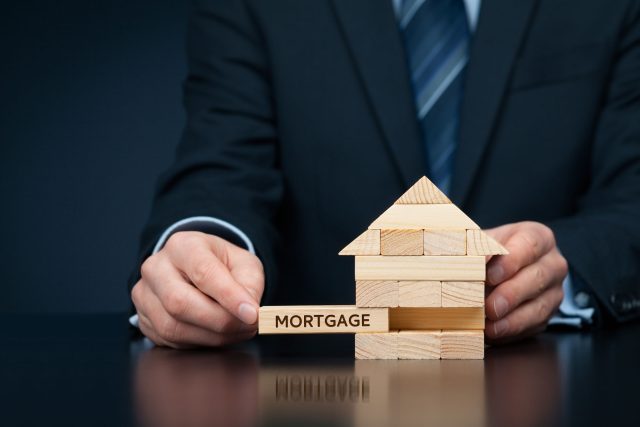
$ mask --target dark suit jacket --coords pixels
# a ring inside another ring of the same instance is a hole
[[[403,48],[390,0],[204,0],[195,2],[188,37],[189,75],[184,88],[188,122],[173,165],[160,181],[151,217],[142,237],[141,260],[145,258],[163,230],[177,220],[194,215],[213,215],[239,226],[253,241],[267,272],[267,292],[263,304],[348,303],[354,302],[353,259],[336,255],[427,169]],[[541,221],[554,229],[560,247],[576,277],[583,280],[615,319],[624,321],[640,313],[640,2],[631,0],[483,0],[466,73],[459,142],[450,198],[483,227],[525,220]]]

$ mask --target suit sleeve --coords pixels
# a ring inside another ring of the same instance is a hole
[[[219,218],[244,231],[252,242],[265,267],[268,285],[274,283],[276,274],[275,260],[279,239],[275,224],[283,193],[283,179],[278,164],[278,153],[272,97],[265,45],[258,28],[244,2],[223,0],[198,0],[193,2],[187,39],[188,73],[184,88],[184,103],[187,114],[187,123],[172,166],[159,180],[150,217],[141,237],[141,249],[138,264],[130,281],[131,287],[139,277],[139,265],[148,257],[164,230],[184,218],[203,216]]]
[[[610,72],[609,85],[595,129],[591,152],[591,180],[588,190],[580,200],[576,216],[549,224],[555,231],[560,249],[568,260],[573,272],[596,294],[598,300],[615,321],[626,321],[640,316],[640,9],[637,2],[629,2],[633,5],[621,30]]]

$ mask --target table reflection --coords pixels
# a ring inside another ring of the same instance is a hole
[[[568,370],[562,373],[559,357],[557,342],[542,337],[516,346],[501,348],[485,360],[487,380],[488,409],[491,417],[492,425],[528,427],[539,426],[551,426],[561,423],[561,403],[563,399],[563,381],[567,380]]]
[[[138,360],[134,382],[134,395],[137,418],[140,425],[159,427],[188,427],[211,426],[243,427],[256,425],[257,420],[258,364],[254,356],[240,352],[193,352],[177,351],[164,348],[155,348],[142,354]]]
[[[351,425],[355,426],[400,425],[477,426],[494,425],[515,426],[554,425],[558,419],[561,384],[557,353],[553,342],[538,339],[514,348],[488,349],[486,361],[386,361],[320,360],[314,359],[264,360],[250,351],[208,351],[186,352],[155,348],[142,354],[138,360],[135,378],[135,396],[138,419],[145,426],[190,426],[317,425]]]

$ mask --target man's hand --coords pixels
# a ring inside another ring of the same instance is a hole
[[[262,263],[256,256],[218,237],[198,232],[180,232],[171,236],[162,250],[148,258],[141,267],[141,278],[132,289],[131,296],[137,310],[141,331],[156,344],[179,348],[198,346],[220,346],[248,339],[255,335],[257,328],[258,307],[264,288],[264,275]]]
[[[562,283],[567,274],[568,268],[567,262],[557,249],[554,234],[548,227],[536,222],[520,222],[486,230],[487,234],[499,242],[509,250],[509,255],[495,257],[490,260],[487,267],[487,287],[486,310],[487,320],[485,334],[490,342],[504,342],[528,336],[543,330],[563,299]]]

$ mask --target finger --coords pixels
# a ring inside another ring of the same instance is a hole
[[[141,332],[156,345],[161,346],[182,349],[206,346],[206,345],[213,346],[215,344],[204,342],[195,337],[186,337],[185,341],[181,342],[170,342],[163,338],[155,329],[152,323],[146,316],[139,314],[139,324]],[[229,345],[250,339],[255,335],[256,331],[233,334],[219,334],[221,345]],[[187,341],[191,338],[191,342]]]
[[[141,313],[138,313],[139,319],[139,326],[140,330],[145,337],[152,341],[155,345],[162,346],[170,346],[170,344],[163,339],[157,334],[152,325],[150,321],[146,316]]]
[[[558,251],[554,250],[545,255],[536,262],[523,268],[510,279],[493,288],[492,292],[487,296],[485,305],[487,317],[493,320],[497,320],[503,317],[526,301],[536,298],[551,286],[561,286],[562,281],[566,275],[565,261]]]
[[[502,342],[527,336],[545,327],[549,319],[559,306],[562,300],[563,296],[562,288],[557,286],[548,289],[539,297],[523,304],[503,319],[497,321],[487,320],[485,328],[485,334],[488,339],[493,342]]]
[[[239,253],[234,256],[230,256],[230,271],[235,280],[247,289],[247,290],[259,304],[263,294],[265,280],[263,267],[261,261],[254,255],[246,251],[239,249],[244,253]]]
[[[262,263],[257,256],[242,248],[228,242],[216,236],[207,236],[208,243],[216,256],[221,259],[228,268],[233,278],[247,289],[254,297],[256,302],[260,302],[264,289],[264,272]]]
[[[164,311],[160,301],[154,294],[149,293],[144,296],[147,310],[143,316],[144,318],[145,327],[153,331],[149,334],[157,339],[157,344],[162,345],[166,345],[176,348],[185,348],[197,346],[210,346],[215,347],[229,344],[250,338],[255,334],[256,330],[232,334],[226,334],[213,332],[209,330],[174,319],[168,313]]]
[[[167,255],[157,253],[154,268],[147,271],[146,280],[152,293],[158,298],[165,311],[172,317],[177,320],[218,333],[237,333],[250,332],[256,329],[255,323],[250,325],[243,322],[232,315],[215,301],[190,284],[186,282],[184,278],[169,261]]]
[[[149,319],[149,314],[151,311],[151,307],[147,296],[150,292],[147,282],[143,278],[132,288],[131,295],[138,317],[138,326],[141,331],[147,338],[151,339],[154,343],[159,344],[162,339],[157,335],[153,329],[153,325]]]
[[[232,277],[252,295],[257,304],[259,304],[264,290],[264,272],[262,263],[257,256],[248,251],[217,236],[209,235],[205,235],[205,240],[214,254],[228,269]]]
[[[555,240],[553,234],[550,229],[540,224],[518,227],[521,229],[512,235],[504,244],[505,248],[509,251],[508,255],[492,258],[487,267],[487,283],[491,285],[496,285],[514,276],[522,268],[533,263],[538,259],[555,247]]]
[[[247,324],[253,324],[257,321],[258,311],[258,303],[250,293],[233,278],[229,270],[222,260],[226,260],[228,255],[223,252],[214,254],[212,247],[207,240],[202,238],[201,233],[192,233],[184,235],[178,233],[167,241],[166,248],[175,266],[186,275],[196,287],[216,301],[229,312]]]

